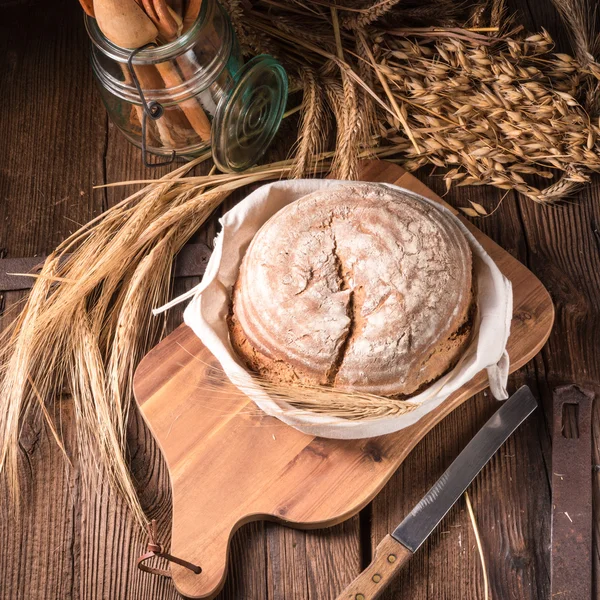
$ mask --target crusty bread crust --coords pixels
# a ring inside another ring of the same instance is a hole
[[[375,184],[348,184],[304,197],[279,211],[258,231],[244,257],[234,289],[229,323],[231,343],[248,368],[271,382],[289,384],[320,384],[396,397],[411,396],[454,366],[470,340],[474,306],[471,251],[461,230],[451,218],[418,197]]]

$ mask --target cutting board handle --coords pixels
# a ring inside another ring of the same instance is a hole
[[[413,553],[388,534],[376,548],[374,558],[368,567],[338,596],[336,600],[374,600],[380,596],[405,563],[410,559]]]

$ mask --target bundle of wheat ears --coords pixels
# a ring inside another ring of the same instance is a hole
[[[264,0],[249,8],[238,0],[226,0],[239,36],[248,52],[264,51],[275,54],[301,83],[304,91],[302,120],[299,134],[296,175],[307,174],[307,161],[330,143],[335,149],[332,171],[340,178],[355,178],[358,153],[382,148],[410,171],[427,164],[445,169],[446,185],[490,185],[507,190],[515,190],[537,202],[548,203],[561,199],[589,181],[590,175],[600,169],[599,88],[600,66],[595,60],[600,45],[593,29],[595,14],[585,8],[585,1],[555,0],[573,33],[575,56],[554,52],[554,43],[546,31],[529,35],[507,21],[502,2],[477,4],[461,14],[460,3],[435,2],[423,3],[389,0],[365,6],[363,0],[341,6],[328,1]],[[454,26],[462,19],[463,27]]]
[[[464,5],[447,0],[354,0],[343,5],[324,0],[260,0],[242,5],[239,0],[225,0],[240,42],[247,53],[269,52],[283,61],[297,89],[302,91],[299,133],[292,158],[232,175],[189,176],[190,169],[210,156],[206,154],[135,193],[68,238],[47,260],[19,317],[0,337],[0,470],[14,491],[18,489],[19,437],[24,422],[41,413],[61,449],[60,408],[66,398],[74,406],[78,466],[89,487],[103,479],[120,490],[141,523],[144,519],[129,473],[126,449],[127,422],[132,401],[132,377],[138,361],[163,334],[164,322],[151,316],[151,309],[163,303],[169,294],[173,256],[232,190],[269,179],[330,173],[344,179],[356,178],[358,158],[372,156],[392,158],[411,170],[428,163],[446,169],[447,185],[490,185],[519,192],[539,203],[551,203],[571,193],[600,168],[600,106],[598,50],[595,20],[583,0],[554,0],[573,35],[574,56],[553,53],[553,43],[546,31],[529,35],[506,23],[501,2]],[[319,411],[338,410],[352,412],[352,401],[364,407],[366,399],[325,393],[298,394],[298,406]],[[547,179],[546,187],[533,184]]]

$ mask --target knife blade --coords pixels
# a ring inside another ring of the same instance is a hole
[[[537,407],[537,403],[528,387],[523,386],[505,402],[472,439],[435,484],[392,533],[387,535],[377,547],[371,564],[339,595],[337,600],[371,600],[378,597],[400,569],[424,542],[482,469],[510,436]]]

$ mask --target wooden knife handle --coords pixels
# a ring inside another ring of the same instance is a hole
[[[380,596],[401,568],[411,557],[413,553],[388,534],[377,546],[374,557],[370,565],[338,596],[336,600],[374,600]]]

